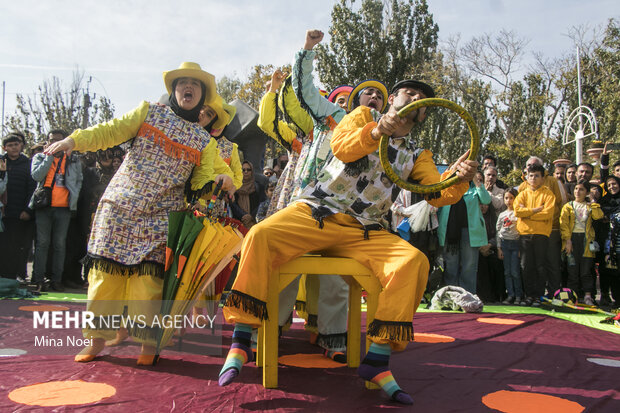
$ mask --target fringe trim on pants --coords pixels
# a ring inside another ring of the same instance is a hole
[[[408,342],[413,340],[413,326],[411,322],[381,321],[383,320],[374,319],[368,328],[367,334],[368,336],[386,339],[392,341],[404,341]]]
[[[112,275],[119,275],[129,277],[135,275],[149,275],[156,278],[163,279],[164,275],[164,265],[160,263],[151,261],[144,261],[138,264],[132,265],[125,265],[106,258],[88,255],[81,260],[81,262],[89,272],[91,268]]]
[[[319,333],[317,340],[317,345],[325,349],[332,350],[337,350],[346,349],[347,341],[347,334],[345,331],[344,333],[328,334],[323,334]]]
[[[251,296],[232,289],[226,299],[224,306],[239,308],[249,314],[253,315],[261,320],[269,320],[266,303]]]

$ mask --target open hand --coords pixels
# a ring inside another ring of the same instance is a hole
[[[60,152],[65,152],[68,157],[75,146],[75,142],[72,138],[68,137],[60,141],[55,142],[45,148],[44,153],[47,155],[53,155]]]

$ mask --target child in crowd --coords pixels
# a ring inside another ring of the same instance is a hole
[[[595,253],[590,247],[595,238],[595,233],[592,223],[593,219],[597,220],[603,218],[603,213],[598,203],[587,203],[586,197],[590,192],[590,183],[583,178],[576,184],[573,192],[575,199],[565,204],[562,209],[560,219],[560,227],[563,244],[563,249],[566,253],[568,274],[568,287],[577,292],[585,292],[584,303],[588,305],[594,305],[592,294],[596,292],[594,279],[592,273],[592,266]]]
[[[513,205],[515,215],[518,219],[517,224],[517,229],[520,235],[520,251],[525,260],[523,279],[526,298],[520,305],[527,306],[540,306],[539,298],[545,293],[545,286],[548,276],[547,260],[546,256],[551,232],[555,205],[555,196],[551,190],[543,185],[545,173],[544,167],[539,164],[533,164],[527,167],[527,179],[528,187],[518,194]]]
[[[270,181],[265,189],[265,193],[268,198],[260,203],[257,212],[256,217],[256,221],[259,222],[265,219],[276,185],[276,182]]]
[[[506,287],[508,296],[502,303],[520,305],[523,295],[522,282],[520,272],[519,247],[519,233],[517,229],[517,219],[513,207],[515,199],[518,193],[513,187],[504,191],[503,199],[506,210],[501,213],[498,217],[496,226],[497,232],[497,238],[498,258],[503,260]]]

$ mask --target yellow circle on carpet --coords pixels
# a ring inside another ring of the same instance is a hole
[[[65,311],[69,310],[69,308],[64,306],[52,305],[33,305],[29,306],[20,306],[18,309],[22,311],[28,311],[32,312],[39,311],[37,312],[56,311]]]
[[[414,342],[431,343],[441,343],[454,342],[455,338],[448,336],[436,334],[428,333],[414,333]]]
[[[519,413],[523,412],[534,413],[578,413],[584,411],[584,407],[575,402],[554,396],[544,394],[515,391],[499,391],[483,396],[482,401],[487,407],[498,410],[505,413]]]
[[[346,367],[346,364],[339,363],[321,354],[295,354],[289,355],[280,356],[278,360],[280,364],[296,367],[307,368],[333,368]]]
[[[504,318],[478,318],[477,321],[479,322],[491,324],[510,325],[519,325],[524,323],[524,321]]]
[[[14,402],[27,405],[46,406],[79,405],[84,404],[90,404],[115,395],[116,389],[108,384],[102,383],[92,383],[79,380],[73,381],[56,381],[36,384],[19,388],[9,393],[8,398]]]

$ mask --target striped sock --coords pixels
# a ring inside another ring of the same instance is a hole
[[[391,349],[389,344],[381,344],[371,343],[368,353],[358,369],[358,375],[364,379],[372,382],[380,386],[393,400],[403,404],[413,404],[412,398],[399,387],[392,374],[389,368],[389,361]]]
[[[220,372],[219,378],[218,382],[220,386],[225,386],[231,383],[239,374],[243,365],[252,358],[251,343],[252,331],[252,327],[248,325],[237,323],[233,333],[233,341],[225,362]]]

